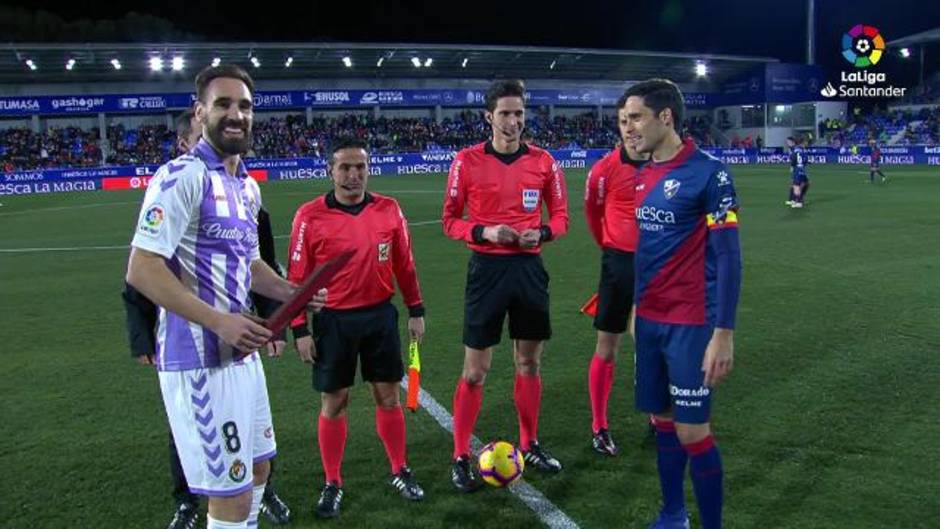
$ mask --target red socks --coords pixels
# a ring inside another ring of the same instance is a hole
[[[318,421],[318,437],[321,459],[326,476],[327,482],[335,482],[342,486],[342,480],[340,471],[347,437],[347,417],[344,415],[331,419],[320,414]]]
[[[607,410],[609,397],[614,380],[615,361],[606,361],[594,354],[589,369],[589,390],[592,414],[592,430],[595,434],[601,429],[608,429]]]
[[[397,474],[406,463],[406,439],[404,415],[400,405],[391,408],[376,407],[376,430],[385,448],[390,465],[392,474]]]
[[[341,468],[347,436],[348,421],[345,415],[330,419],[320,414],[318,421],[318,437],[321,459],[326,476],[326,481],[342,484]],[[392,474],[397,473],[406,462],[406,441],[404,415],[401,406],[390,408],[376,407],[376,430],[385,448],[390,463]]]
[[[541,379],[539,375],[528,376],[517,373],[515,378],[514,397],[519,421],[520,439],[520,450],[529,451],[531,441],[537,440],[538,422],[541,400]]]
[[[470,453],[470,441],[479,413],[482,403],[482,385],[471,384],[465,379],[461,377],[458,383],[453,400],[453,420],[454,458]]]
[[[457,386],[453,403],[454,425],[454,458],[470,453],[470,441],[479,413],[482,403],[482,386],[471,384],[461,377]],[[541,402],[541,379],[539,375],[525,376],[517,373],[515,378],[514,397],[518,415],[520,432],[520,448],[527,451],[532,440],[537,440],[538,420]]]

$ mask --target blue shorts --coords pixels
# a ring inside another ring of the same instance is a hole
[[[792,174],[792,185],[799,185],[808,181],[807,175],[805,171],[794,171]]]
[[[685,325],[658,323],[638,316],[635,323],[636,343],[635,376],[635,405],[640,411],[656,414],[672,410],[676,422],[691,424],[701,424],[709,421],[712,387],[704,387],[704,374],[702,367],[705,350],[713,334],[714,325]]]

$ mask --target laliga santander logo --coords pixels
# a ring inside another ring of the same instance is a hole
[[[841,72],[839,80],[842,84],[835,86],[830,82],[819,92],[823,97],[830,98],[838,96],[844,98],[892,98],[903,97],[908,89],[890,84],[886,73],[868,69],[879,63],[885,55],[885,40],[877,28],[867,25],[857,24],[842,36],[842,57],[856,68],[854,70]]]
[[[154,205],[146,212],[145,217],[145,221],[147,225],[153,228],[159,227],[162,223],[165,217],[164,211],[162,207],[158,205]]]
[[[885,42],[878,29],[872,26],[858,24],[842,36],[842,56],[850,63],[859,68],[867,68],[876,64],[880,61],[885,49]]]

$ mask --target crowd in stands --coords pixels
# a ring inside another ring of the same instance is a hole
[[[161,164],[175,156],[175,132],[169,129],[164,125],[142,125],[135,129],[127,129],[121,124],[109,126],[107,134],[110,148],[106,161],[106,165],[134,165]]]
[[[850,123],[845,123],[836,119],[821,121],[817,127],[824,144],[833,147],[841,147],[851,145],[864,145],[874,141],[880,144],[914,145],[927,144],[932,145],[940,143],[940,107],[925,107],[914,111],[897,109],[888,112],[877,108],[870,112],[861,112],[859,108],[854,109]]]
[[[40,135],[24,128],[0,129],[0,167],[5,172],[24,170],[65,167],[88,167],[101,165],[101,151],[99,147],[99,131],[96,127],[86,131],[76,127],[65,127],[61,128],[51,128]]]
[[[489,128],[480,111],[466,111],[438,122],[430,118],[375,117],[363,114],[349,114],[337,117],[315,117],[309,126],[303,114],[256,120],[253,130],[253,147],[247,156],[266,158],[320,156],[327,152],[331,138],[352,136],[366,140],[375,154],[459,149],[485,139],[489,133]],[[0,168],[7,171],[49,168],[101,166],[102,160],[98,130],[85,131],[72,127],[60,129],[51,128],[41,135],[24,128],[0,130]],[[592,113],[574,116],[548,116],[547,112],[534,111],[526,121],[526,140],[545,147],[559,149],[605,148],[613,146],[618,140],[615,118],[609,115],[599,119]],[[164,125],[145,124],[132,129],[118,123],[108,127],[106,137],[108,147],[104,165],[153,165],[162,163],[178,154],[175,147],[175,132]],[[702,127],[699,122],[692,127]]]
[[[375,154],[459,149],[485,139],[489,133],[489,127],[480,111],[466,111],[438,122],[430,118],[376,117],[365,114],[350,114],[334,117],[314,117],[309,126],[304,115],[269,118],[255,116],[253,149],[247,156],[265,158],[322,156],[327,152],[331,138],[350,136],[366,139]],[[117,124],[108,127],[103,145],[97,127],[86,131],[75,127],[53,127],[39,134],[24,128],[0,129],[0,169],[7,171],[109,165],[156,165],[176,156],[175,133],[164,125],[145,124],[133,129]],[[866,144],[872,139],[886,145],[890,140],[902,144],[940,144],[940,106],[913,111],[854,113],[848,123],[838,119],[823,120],[818,125],[818,136],[807,143],[837,147]],[[549,116],[545,110],[534,110],[527,116],[525,138],[539,146],[556,149],[610,148],[619,141],[615,116],[605,115],[599,119],[592,113],[570,116]],[[684,122],[683,135],[692,137],[699,145],[709,147],[718,145],[712,134],[713,122],[708,116],[692,116]],[[763,148],[763,137],[732,135],[723,142],[737,148]]]
[[[932,108],[923,108],[916,112],[912,112],[909,118],[904,134],[898,143],[909,145],[924,144],[940,144],[940,107],[934,107]]]
[[[486,136],[485,122],[475,119],[476,113],[468,112],[437,122],[429,118],[392,118],[350,114],[336,118],[315,117],[308,126],[304,116],[290,116],[257,122],[254,127],[252,156],[265,158],[307,156],[321,156],[325,151],[331,138],[342,137],[356,137],[367,141],[374,153],[409,152],[456,149],[473,143]]]

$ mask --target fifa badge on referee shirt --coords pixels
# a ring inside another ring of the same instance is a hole
[[[378,243],[378,261],[383,262],[388,261],[389,257],[389,252],[391,244],[386,242]]]
[[[523,209],[530,212],[534,211],[538,208],[540,195],[540,191],[537,189],[523,189]]]

